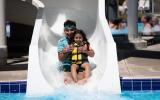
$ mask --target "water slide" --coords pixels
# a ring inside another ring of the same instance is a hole
[[[116,45],[114,41],[106,19],[105,18],[105,0],[39,0],[33,0],[32,3],[38,8],[38,12],[37,17],[35,23],[33,34],[29,50],[28,72],[27,85],[27,95],[32,95],[52,93],[58,89],[66,87],[71,85],[65,85],[63,82],[63,73],[58,71],[58,65],[57,44],[58,40],[64,35],[63,30],[63,24],[66,19],[70,19],[76,21],[78,29],[83,29],[87,36],[91,45],[95,52],[94,58],[89,58],[89,61],[96,64],[96,69],[92,70],[92,74],[88,82],[83,86],[78,86],[85,89],[90,90],[102,91],[106,92],[115,93],[120,93],[121,89],[120,88],[120,83],[118,66],[117,59]]]

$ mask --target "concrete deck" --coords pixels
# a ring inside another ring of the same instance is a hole
[[[151,45],[144,49],[138,50],[124,50],[122,54],[124,58],[121,58],[119,61],[119,66],[120,76],[124,78],[160,78],[160,44],[153,44],[155,45]]]
[[[118,54],[120,77],[125,78],[160,78],[160,44],[153,44],[155,45],[151,45],[144,49],[138,50],[120,49],[118,50]],[[0,66],[0,81],[5,81],[22,80],[26,80],[27,78],[27,64],[28,58],[27,56],[23,56],[21,57],[13,58],[9,58],[7,64],[8,62],[8,64],[4,66]]]
[[[27,64],[28,60],[28,57],[27,56],[23,56],[21,57],[13,58],[9,58],[7,62],[9,64],[2,66],[0,66],[0,81],[9,81],[26,80],[27,78],[27,70],[28,62]]]

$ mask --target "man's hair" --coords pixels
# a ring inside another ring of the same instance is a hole
[[[76,28],[76,22],[71,20],[66,20],[64,23],[64,28]]]

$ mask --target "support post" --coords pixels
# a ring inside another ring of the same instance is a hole
[[[128,20],[128,33],[129,31],[128,36],[129,40],[132,41],[138,38],[138,28],[137,23],[138,19],[137,21],[138,17],[138,0],[128,0],[128,10],[127,14],[128,12],[128,17],[127,22]]]
[[[138,32],[138,0],[128,0],[127,4],[128,8],[128,12],[127,10],[128,16],[127,20],[128,22],[128,38],[129,42],[133,44],[135,48],[143,48],[147,47],[147,42],[143,40],[141,40],[141,36],[140,35]]]
[[[7,62],[7,48],[6,43],[5,28],[5,0],[0,0],[0,65],[5,65]]]

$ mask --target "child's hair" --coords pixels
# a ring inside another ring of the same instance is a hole
[[[89,44],[88,40],[86,36],[86,35],[83,30],[79,30],[77,29],[74,34],[73,37],[72,42],[74,42],[74,38],[76,34],[78,34],[82,35],[83,41],[83,42],[87,42],[85,43]]]
[[[76,30],[76,22],[71,20],[66,20],[64,23],[64,28],[75,28]]]

